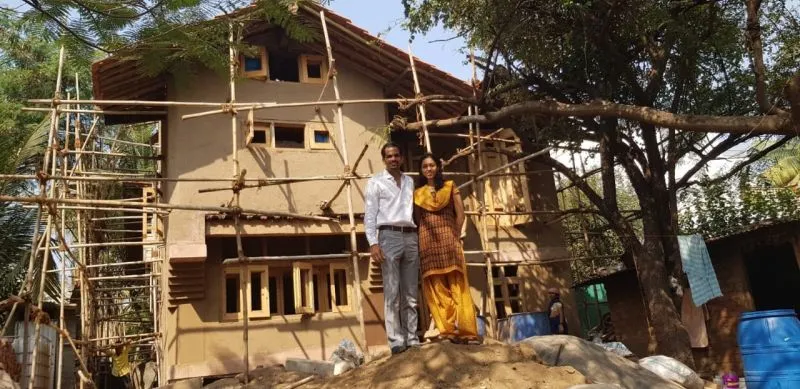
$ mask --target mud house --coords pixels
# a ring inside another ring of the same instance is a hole
[[[163,273],[163,305],[161,326],[164,352],[162,372],[167,380],[227,374],[242,371],[243,308],[248,306],[250,366],[278,363],[290,356],[326,360],[341,339],[360,340],[355,286],[361,290],[367,344],[372,348],[386,347],[383,320],[383,298],[379,267],[362,258],[356,270],[347,254],[351,252],[346,199],[341,195],[325,207],[342,184],[339,180],[279,184],[241,191],[241,206],[251,209],[331,216],[335,221],[308,221],[290,217],[242,216],[244,255],[274,258],[249,265],[248,304],[243,304],[238,294],[242,281],[238,267],[223,265],[223,259],[237,257],[234,220],[222,214],[173,210],[158,229],[165,235],[168,270]],[[484,181],[486,206],[492,212],[485,237],[474,214],[468,223],[465,241],[474,301],[487,316],[493,303],[500,317],[512,312],[541,311],[546,307],[546,287],[571,285],[567,253],[558,223],[548,223],[531,211],[557,209],[552,173],[546,168],[530,163],[505,169],[507,173]],[[334,107],[313,105],[239,112],[239,161],[248,179],[334,175],[343,174],[342,152],[348,153],[350,162],[361,159],[355,173],[366,176],[383,168],[378,149],[387,136],[405,147],[407,170],[413,172],[423,152],[416,133],[388,132],[387,125],[396,115],[415,116],[393,104],[346,104],[343,114],[348,148],[343,150],[339,141]],[[243,40],[259,49],[255,56],[239,57],[240,75],[236,82],[237,102],[292,103],[336,99],[326,80],[329,73],[324,42],[300,43],[288,38],[281,29],[264,22],[246,25]],[[361,100],[414,96],[408,54],[367,33],[343,17],[325,11],[342,99]],[[196,107],[169,107],[165,116],[114,116],[116,122],[161,121],[162,170],[167,177],[182,178],[231,177],[231,115],[218,115],[186,120],[181,117],[204,110]],[[169,76],[147,77],[136,62],[110,58],[93,64],[95,99],[225,102],[228,95],[228,76],[200,70],[190,81],[178,81]],[[159,188],[157,202],[219,206],[231,201],[231,190],[206,192],[202,190],[226,184],[183,181],[166,183]],[[417,59],[416,68],[423,93],[472,96],[471,85]],[[508,163],[505,150],[519,150],[520,142],[513,129],[483,129],[494,136],[484,142],[483,171]],[[431,133],[433,152],[447,159],[469,145],[465,127]],[[353,193],[359,252],[368,252],[362,221],[365,179],[359,179]],[[446,168],[451,177],[462,184],[478,172],[477,161],[464,157],[455,160]],[[427,105],[428,118],[444,118],[467,112],[464,104],[447,103]],[[319,8],[301,6],[298,12],[312,28],[320,29]],[[463,191],[469,211],[477,210],[477,191],[474,184]],[[488,286],[483,250],[491,254],[493,285]],[[134,107],[106,105],[104,109],[126,110]],[[489,301],[488,288],[494,288],[497,301]],[[355,271],[359,271],[360,284],[354,285]],[[328,253],[328,258],[302,259]]]
[[[742,372],[741,356],[737,344],[737,327],[740,314],[746,311],[780,309],[800,309],[800,222],[765,222],[746,227],[741,232],[707,240],[707,246],[723,295],[704,304],[708,347],[692,349],[698,371],[710,376],[719,372],[730,371]],[[630,269],[618,272],[581,283],[577,287],[600,284],[605,287],[615,336],[637,355],[648,355],[648,328],[644,304],[635,272]]]

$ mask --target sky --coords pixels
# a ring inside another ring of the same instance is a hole
[[[329,7],[342,16],[349,18],[354,24],[368,31],[374,35],[378,35],[389,43],[404,50],[408,48],[410,35],[402,26],[404,15],[401,0],[333,0]],[[455,37],[455,33],[439,27],[424,36],[418,36],[414,39],[412,50],[415,56],[464,80],[468,80],[471,76],[471,69],[467,63],[466,55],[467,49],[465,41],[461,38],[450,39]],[[430,42],[438,40],[449,40],[445,42]]]

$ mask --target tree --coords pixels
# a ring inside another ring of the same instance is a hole
[[[484,71],[478,102],[483,114],[428,122],[428,127],[481,123],[511,126],[522,133],[524,153],[529,153],[549,143],[579,145],[589,141],[595,144],[601,160],[600,189],[594,189],[586,178],[551,157],[539,160],[569,178],[596,208],[630,254],[627,266],[636,270],[646,303],[654,351],[694,365],[688,337],[676,310],[677,298],[670,292],[669,277],[683,278],[677,245],[678,221],[678,192],[695,184],[708,163],[724,156],[730,149],[770,141],[769,147],[750,150],[747,157],[716,179],[724,180],[787,142],[795,134],[790,129],[800,124],[800,82],[796,48],[800,27],[793,22],[797,10],[778,2],[660,1],[589,1],[569,0],[542,2],[518,0],[479,2],[459,0],[404,0],[409,30],[423,32],[439,22],[456,31],[485,54],[480,65]],[[618,180],[613,171],[618,164],[631,184],[641,207],[642,234],[637,236],[633,223],[622,213],[616,190]],[[404,125],[406,130],[420,130],[421,122]],[[774,140],[763,134],[788,134]],[[682,176],[676,168],[682,164],[688,168]],[[770,20],[770,28],[762,28],[761,20]],[[776,64],[768,70],[765,63]]]
[[[24,100],[31,93],[52,96],[58,58],[58,47],[56,43],[48,39],[41,24],[32,21],[20,19],[15,13],[0,9],[0,174],[34,174],[40,169],[50,126],[49,118],[42,119],[42,115],[20,111]],[[43,226],[37,224],[36,210],[24,207],[18,203],[1,203],[0,209],[0,296],[16,294],[25,275],[30,257],[31,242],[36,229],[43,230]],[[3,180],[0,184],[0,194],[11,196],[28,196],[38,194],[36,183],[22,180]],[[48,277],[45,292],[52,297],[58,295],[58,279],[53,275]],[[70,63],[67,68],[70,75],[79,64]],[[37,279],[42,275],[38,272],[33,275]],[[50,269],[55,267],[51,257]],[[33,269],[41,269],[37,264]]]
[[[155,74],[170,70],[178,63],[185,68],[187,63],[198,64],[211,69],[227,72],[228,61],[227,48],[230,22],[269,21],[285,29],[288,35],[299,41],[310,41],[317,33],[306,27],[305,22],[293,16],[299,4],[313,0],[149,0],[122,2],[114,0],[21,0],[30,7],[24,14],[25,18],[42,24],[51,38],[59,37],[73,56],[91,59],[98,54],[113,54],[120,58],[142,59],[147,71]],[[239,48],[245,52],[253,49],[244,45]]]

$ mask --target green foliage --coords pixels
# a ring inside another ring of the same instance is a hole
[[[99,53],[112,53],[123,58],[143,59],[144,69],[152,74],[173,70],[180,66],[185,73],[188,64],[227,72],[229,28],[231,22],[238,26],[256,21],[272,23],[284,29],[288,36],[304,43],[317,37],[317,33],[294,14],[298,7],[313,0],[150,0],[131,2],[121,2],[113,0],[24,0],[31,8],[24,14],[25,20],[39,22],[43,27],[43,33],[51,38],[58,37],[72,55],[90,61],[98,58]]]
[[[796,192],[800,191],[800,142],[795,140],[781,148],[769,153],[766,159],[770,166],[762,175],[773,185],[779,187],[790,188]]]
[[[705,238],[718,237],[738,232],[753,224],[766,221],[784,221],[800,219],[800,200],[790,189],[773,187],[760,176],[747,169],[732,180],[702,184],[684,193],[680,218],[680,225],[682,233],[701,233]]]
[[[574,257],[583,259],[571,262],[573,281],[577,283],[596,276],[601,268],[611,271],[622,265],[621,257],[625,249],[618,236],[609,226],[605,219],[596,214],[577,214],[566,217],[562,222],[568,251]],[[558,196],[560,209],[565,210],[581,209],[588,211],[594,211],[598,209],[588,201],[583,193],[575,187],[571,187],[562,191]],[[621,179],[622,185],[618,186],[617,195],[621,210],[634,210],[639,209],[639,204],[633,189]],[[586,180],[595,191],[602,191],[599,176],[595,175]],[[637,233],[642,233],[641,221],[633,221]],[[568,180],[563,180],[558,187],[566,187],[570,184]]]

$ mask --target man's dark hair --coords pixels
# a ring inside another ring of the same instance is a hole
[[[385,158],[385,154],[386,149],[391,148],[397,148],[402,154],[402,148],[401,150],[400,146],[395,143],[390,141],[383,145],[380,150],[382,158]]]

